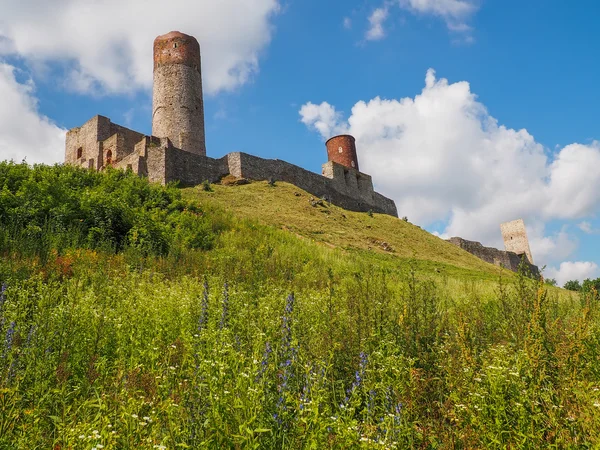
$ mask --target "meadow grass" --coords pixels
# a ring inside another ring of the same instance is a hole
[[[0,266],[0,449],[280,448],[594,448],[600,445],[600,370],[598,296],[593,292],[581,295],[546,286],[540,281],[492,267],[407,223],[382,216],[346,212],[331,207],[330,214],[317,211],[287,186],[277,183],[275,187],[260,184],[227,188],[214,185],[213,192],[184,191],[184,198],[204,223],[199,231],[180,216],[190,210],[173,208],[175,223],[166,215],[151,213],[174,232],[166,252],[153,252],[124,236],[124,247],[96,248],[84,239],[68,245],[47,235],[44,245],[20,251],[21,235],[14,230],[5,235]],[[313,223],[313,212],[316,218],[344,213],[347,223],[344,235],[326,221]],[[236,202],[235,190],[248,202],[256,188],[255,211]],[[210,246],[191,246],[197,236],[210,240]],[[132,225],[140,224],[134,211],[126,211]],[[386,250],[369,239],[387,243],[394,251]],[[282,201],[271,195],[280,188]]]

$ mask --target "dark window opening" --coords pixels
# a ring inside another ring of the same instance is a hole
[[[80,146],[77,150],[77,159],[80,159],[82,157],[83,153],[83,148],[81,147]]]
[[[173,48],[177,48],[178,44],[176,43],[174,43],[173,46]]]
[[[106,154],[106,166],[112,165],[112,151],[110,150],[108,150]]]

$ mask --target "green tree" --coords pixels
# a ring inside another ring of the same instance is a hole
[[[577,280],[568,280],[564,285],[564,289],[570,290],[573,291],[580,291],[581,289],[581,285],[579,281]]]

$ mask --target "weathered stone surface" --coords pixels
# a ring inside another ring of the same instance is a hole
[[[485,247],[479,242],[465,240],[459,237],[453,237],[447,240],[447,241],[459,247],[468,252],[489,263],[517,272],[522,260],[522,256],[510,251],[504,251],[489,247]],[[530,264],[526,257],[523,262],[525,263],[532,275],[536,277],[539,276],[539,270],[537,266]]]
[[[504,223],[500,225],[501,230],[506,250],[521,255],[525,254],[532,265],[534,263],[532,256],[524,222],[521,218],[513,221]]]
[[[177,32],[172,32],[165,35],[157,37],[154,43],[154,72],[153,97],[152,134],[158,137],[166,137],[170,139],[174,146],[188,152],[206,155],[201,65],[200,48],[196,38]]]

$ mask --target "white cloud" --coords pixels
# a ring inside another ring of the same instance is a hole
[[[385,31],[383,25],[386,20],[388,16],[388,11],[387,7],[382,7],[374,10],[369,19],[370,27],[366,33],[365,38],[368,40],[379,40],[385,38]]]
[[[343,20],[343,24],[344,28],[349,30],[350,29],[352,28],[352,19],[348,17],[345,17]]]
[[[469,43],[473,43],[473,38],[470,34],[473,28],[467,22],[478,9],[477,0],[386,0],[381,7],[376,9],[369,18],[369,28],[365,36],[367,40],[382,40],[385,36],[384,23],[388,18],[390,8],[395,7],[408,11],[414,14],[425,16],[429,15],[438,17],[444,20],[448,29],[453,33],[460,36],[456,41],[463,41]]]
[[[52,163],[60,161],[64,154],[64,141],[66,130],[59,128],[48,119],[37,111],[37,102],[34,96],[35,86],[31,80],[20,84],[15,77],[17,69],[10,65],[0,62],[0,116],[0,161],[13,159],[17,163],[25,158],[30,163]]]
[[[600,234],[600,229],[594,228],[590,221],[583,221],[577,225],[580,230],[587,234]]]
[[[341,123],[342,115],[338,112],[330,105],[325,102],[319,105],[309,102],[301,107],[300,112],[302,122],[310,128],[317,131],[326,139],[336,134],[342,134],[345,130]]]
[[[557,286],[563,286],[568,281],[573,280],[577,280],[581,282],[587,278],[594,279],[600,276],[599,266],[593,262],[562,262],[558,269],[554,267],[548,267],[545,272],[545,278],[553,278],[557,280]]]
[[[398,0],[399,5],[403,8],[422,14],[430,14],[438,16],[444,19],[450,28],[454,31],[465,31],[467,27],[464,21],[472,15],[478,8],[472,0]]]
[[[600,147],[598,143],[588,145],[574,144],[561,149],[551,162],[546,155],[545,150],[526,130],[510,129],[498,123],[471,91],[468,82],[449,83],[446,79],[437,79],[431,68],[426,75],[424,90],[416,97],[390,100],[377,97],[367,102],[361,101],[355,104],[348,120],[344,121],[335,107],[325,102],[319,105],[308,104],[299,111],[304,123],[317,129],[325,139],[338,130],[355,135],[362,170],[372,175],[378,189],[395,200],[401,217],[407,215],[411,222],[427,226],[438,221],[448,222],[442,235],[459,236],[488,245],[503,248],[498,224],[521,217],[525,220],[535,261],[541,265],[561,261],[572,253],[579,243],[568,234],[568,227],[548,236],[544,224],[553,219],[570,220],[589,216],[599,211],[600,171],[589,169],[600,166]]]
[[[33,65],[63,62],[67,71],[69,87],[74,91],[121,93],[152,86],[152,45],[155,37],[175,29],[195,36],[201,44],[205,90],[210,93],[233,89],[246,82],[258,71],[259,54],[270,41],[272,33],[271,17],[279,8],[278,0],[198,0],[191,2],[184,0],[159,1],[155,0],[62,0],[20,0],[3,3],[0,18],[0,54],[17,54]]]

